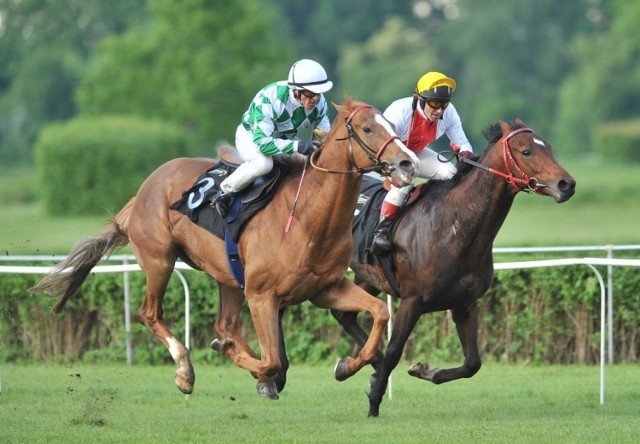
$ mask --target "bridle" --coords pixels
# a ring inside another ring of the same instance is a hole
[[[332,170],[323,168],[317,165],[315,161],[320,152],[315,152],[309,157],[312,167],[320,171],[331,173],[351,174],[352,173],[365,173],[373,171],[377,171],[386,176],[391,174],[395,169],[389,162],[380,160],[380,158],[389,144],[395,140],[399,140],[398,136],[394,135],[385,140],[380,148],[376,150],[369,146],[355,131],[351,123],[352,119],[360,110],[373,108],[372,106],[364,104],[355,108],[345,120],[345,125],[348,133],[347,137],[336,139],[336,141],[348,140],[349,154],[352,166],[352,170]],[[374,164],[372,167],[362,167],[358,166],[353,153],[352,140],[355,140],[360,147]]]
[[[538,193],[540,188],[544,188],[549,186],[541,183],[534,177],[531,177],[518,166],[513,157],[509,144],[509,140],[514,136],[523,132],[534,132],[531,128],[523,127],[512,131],[508,134],[502,137],[501,141],[503,146],[503,157],[506,173],[489,167],[485,165],[467,158],[460,156],[459,159],[474,166],[502,177],[519,191]]]

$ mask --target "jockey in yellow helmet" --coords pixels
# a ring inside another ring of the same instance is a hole
[[[452,144],[460,148],[459,156],[472,157],[473,150],[463,130],[461,120],[455,108],[450,102],[457,83],[451,78],[439,72],[428,72],[419,79],[414,95],[394,101],[384,112],[384,116],[394,124],[397,134],[409,149],[415,152],[420,161],[417,165],[418,177],[429,179],[449,179],[458,171],[453,164],[439,157],[428,145],[445,134]],[[400,210],[413,185],[400,188],[392,185],[383,202],[379,222],[374,232],[373,240],[370,250],[377,254],[386,254],[391,250],[392,244],[389,235],[390,226]]]

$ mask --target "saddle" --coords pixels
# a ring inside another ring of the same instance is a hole
[[[369,249],[374,231],[379,221],[381,207],[385,196],[390,188],[389,180],[382,181],[376,178],[365,175],[361,185],[356,208],[352,222],[353,249],[352,254],[352,261],[357,263],[375,265],[381,267],[385,276],[390,284],[393,291],[396,295],[400,294],[399,286],[395,277],[395,267],[393,261],[393,254],[381,256],[372,253]],[[389,234],[392,239],[400,222],[410,207],[424,195],[425,183],[421,183],[415,187],[407,198],[400,213],[393,221]]]
[[[372,237],[380,217],[380,212],[384,198],[389,190],[389,180],[382,181],[376,178],[365,175],[362,182],[355,212],[352,224],[352,232],[354,245],[354,249],[352,255],[352,260],[361,263],[375,264],[379,266],[379,257],[369,251]],[[394,220],[390,230],[390,237],[393,238],[395,232],[398,224],[408,209],[421,198],[425,191],[424,182],[416,186],[407,198],[399,214]]]
[[[273,169],[268,174],[257,179],[238,194],[226,219],[221,218],[211,200],[220,189],[220,183],[242,163],[242,159],[237,151],[229,147],[221,147],[218,151],[220,162],[202,173],[188,190],[184,191],[180,199],[172,204],[170,208],[188,216],[193,222],[204,228],[220,239],[225,239],[225,229],[229,229],[232,240],[237,243],[243,227],[254,215],[266,206],[273,197],[281,180],[290,170],[290,166],[275,156]]]

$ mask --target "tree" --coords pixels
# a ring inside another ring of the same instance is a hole
[[[567,43],[577,34],[596,33],[597,27],[588,20],[588,3],[582,0],[569,0],[562,2],[551,0],[530,1],[518,0],[507,2],[496,0],[477,2],[470,0],[459,0],[460,17],[449,24],[438,36],[438,41],[444,50],[451,52],[455,65],[453,73],[458,81],[459,88],[455,100],[474,136],[488,125],[500,119],[511,119],[514,115],[518,115],[540,133],[550,138],[558,108],[560,88],[563,78],[574,68],[566,53]]]
[[[50,122],[67,119],[77,111],[72,96],[97,41],[107,34],[121,31],[131,22],[139,19],[144,11],[144,0],[113,0],[109,2],[98,0],[64,0],[50,1],[24,0],[20,1],[0,0],[0,67],[0,161],[5,164],[30,162],[32,146],[42,126]]]
[[[344,44],[337,67],[337,71],[340,82],[340,90],[350,95],[373,105],[383,110],[393,101],[399,98],[411,95],[420,76],[424,74],[429,66],[439,67],[435,50],[422,44],[422,40],[416,28],[410,27],[404,19],[395,16],[388,19],[379,31],[362,44]],[[445,67],[437,69],[446,71]]]
[[[583,0],[569,0],[560,4],[551,0],[532,2],[521,0],[510,2],[490,0],[481,3],[468,0],[434,1],[423,0],[415,3],[413,18],[391,17],[364,44],[352,43],[344,46],[337,66],[342,88],[364,94],[363,100],[373,100],[376,105],[384,108],[393,100],[411,94],[419,77],[427,71],[441,71],[455,78],[459,86],[453,99],[463,120],[468,136],[478,152],[486,143],[481,135],[484,128],[500,119],[510,119],[517,114],[542,134],[551,134],[558,101],[559,87],[566,73],[571,71],[572,63],[566,56],[566,45],[574,35],[593,33],[598,29],[587,19],[587,6]]]
[[[83,81],[78,91],[78,103],[82,114],[131,114],[167,120],[191,129],[201,143],[210,145],[221,139],[232,140],[241,116],[258,90],[269,82],[285,79],[292,60],[290,44],[277,41],[272,34],[273,23],[277,23],[278,17],[253,0],[239,2],[231,0],[191,0],[179,2],[168,0],[149,0],[150,20],[120,36],[107,38],[100,48],[100,57],[94,69]],[[206,154],[213,155],[209,148]]]
[[[390,16],[397,16],[407,18],[412,16],[411,7],[415,0],[397,0],[391,1],[369,0],[353,0],[346,2],[342,0],[324,0],[320,2],[302,2],[298,0],[266,0],[266,2],[277,7],[279,12],[286,20],[287,26],[282,30],[284,38],[293,38],[296,42],[296,52],[299,57],[309,57],[309,54],[317,54],[319,59],[332,71],[338,59],[341,46],[345,43],[363,43],[382,26]]]
[[[568,49],[576,68],[563,79],[559,104],[559,111],[555,129],[556,137],[575,153],[589,152],[593,150],[595,132],[600,124],[618,120],[631,120],[640,116],[640,41],[636,38],[637,24],[640,19],[640,4],[614,0],[606,4],[606,9],[593,17],[601,26],[601,31],[593,35],[576,35]]]

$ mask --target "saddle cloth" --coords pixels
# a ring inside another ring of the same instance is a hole
[[[207,230],[220,239],[224,239],[226,227],[229,231],[231,239],[237,243],[243,227],[257,212],[264,208],[273,197],[282,179],[290,169],[289,165],[276,161],[271,172],[257,179],[237,195],[232,206],[237,207],[236,201],[240,201],[239,210],[230,212],[226,221],[220,217],[212,201],[213,196],[220,190],[220,183],[234,171],[237,166],[227,164],[222,161],[206,171],[197,179],[192,187],[184,192],[179,200],[173,203],[170,208],[178,211],[188,216],[193,222]]]

